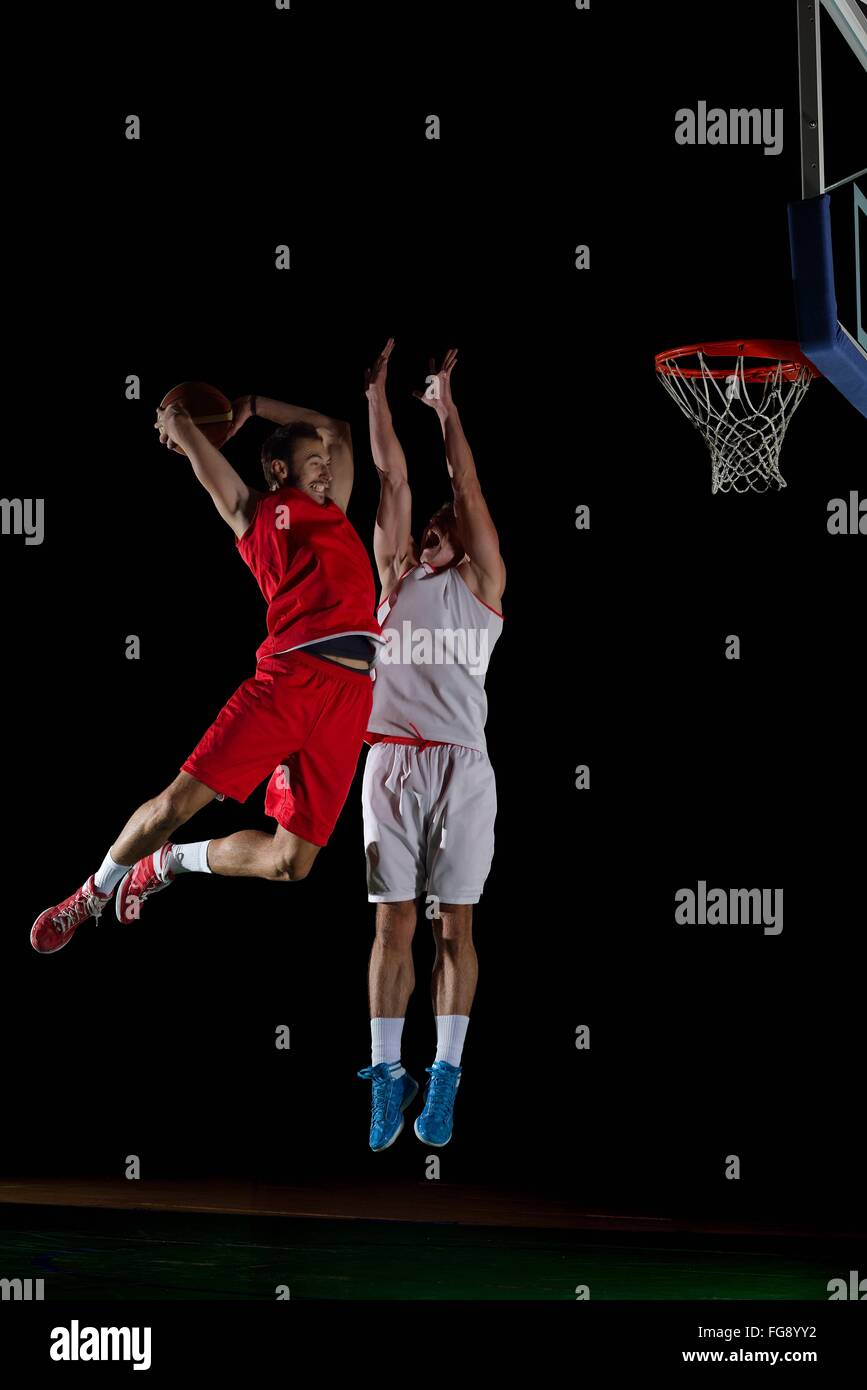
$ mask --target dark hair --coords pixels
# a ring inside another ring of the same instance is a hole
[[[456,553],[457,558],[461,558],[465,551],[456,514],[454,500],[449,500],[437,509],[430,518],[428,525],[437,527],[448,537]]]
[[[449,500],[437,509],[431,516],[428,524],[439,527],[456,539],[458,531],[457,519],[453,500]]]
[[[289,470],[290,479],[294,479],[293,458],[296,443],[302,439],[320,439],[319,433],[316,428],[310,424],[302,421],[279,427],[264,442],[261,452],[261,461],[266,482],[270,489],[273,482],[271,465],[276,459],[286,463]]]

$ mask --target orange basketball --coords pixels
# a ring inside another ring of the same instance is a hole
[[[207,383],[197,382],[185,382],[170,390],[160,403],[160,410],[179,400],[189,413],[194,422],[202,431],[213,445],[218,448],[223,444],[229,432],[233,417],[231,401],[221,392]]]

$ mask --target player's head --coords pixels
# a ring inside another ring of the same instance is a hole
[[[320,503],[326,502],[326,491],[332,479],[332,475],[326,447],[317,429],[306,422],[296,422],[279,428],[266,440],[262,448],[261,458],[264,476],[269,491],[288,485],[306,492]]]
[[[432,516],[423,530],[421,538],[420,557],[421,561],[435,568],[445,568],[460,562],[464,557],[465,552],[461,542],[453,503],[449,502],[438,509]]]

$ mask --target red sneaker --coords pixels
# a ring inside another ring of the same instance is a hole
[[[100,893],[95,887],[92,874],[82,887],[57,906],[47,909],[38,916],[31,930],[31,944],[38,953],[54,953],[68,943],[78,926],[90,918],[98,919],[111,895]]]
[[[173,846],[167,842],[160,849],[138,861],[127,873],[118,886],[116,898],[116,914],[119,922],[128,925],[138,920],[142,903],[150,896],[168,886],[174,880],[174,874],[166,868],[166,860]]]

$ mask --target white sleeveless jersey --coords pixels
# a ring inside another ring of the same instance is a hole
[[[473,594],[455,568],[436,570],[421,564],[406,573],[377,610],[383,639],[374,671],[373,705],[368,732],[403,738],[447,742],[486,752],[484,728],[487,714],[485,677],[490,656],[503,628],[503,617]]]

